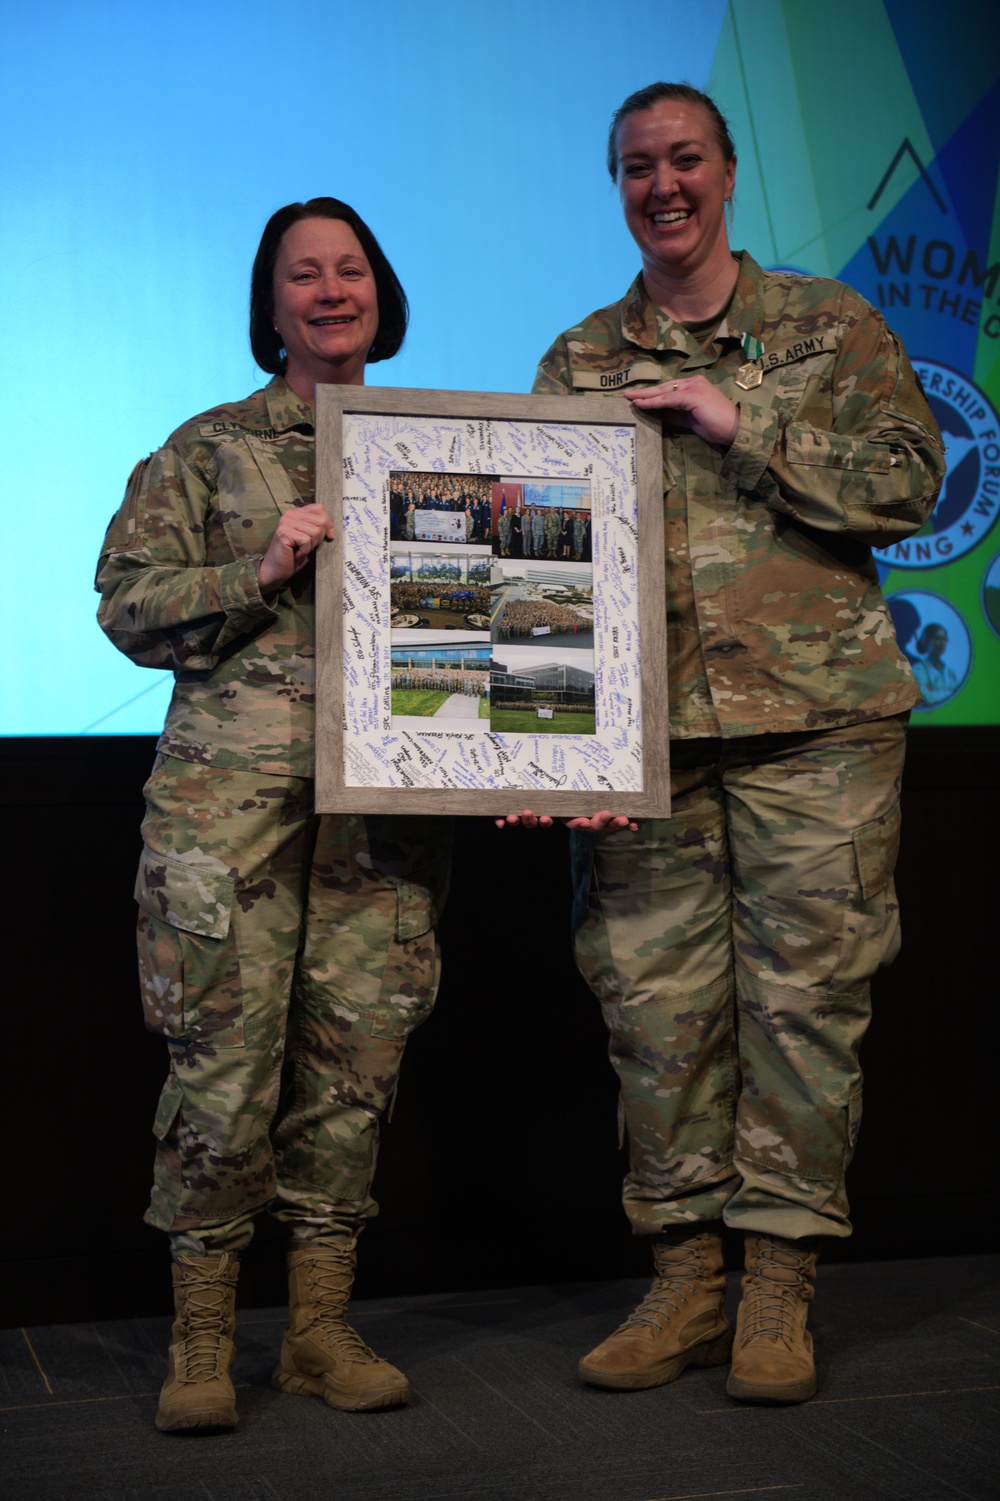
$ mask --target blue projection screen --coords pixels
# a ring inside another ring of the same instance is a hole
[[[103,638],[94,621],[93,571],[100,542],[132,467],[187,417],[264,383],[247,344],[247,302],[251,262],[265,221],[281,204],[325,193],[347,200],[371,224],[399,275],[412,306],[411,332],[400,356],[370,372],[379,385],[525,391],[541,354],[561,328],[621,293],[635,274],[635,257],[602,162],[607,118],[626,93],[645,82],[650,66],[705,82],[725,11],[725,3],[635,5],[634,0],[514,0],[483,8],[458,0],[366,0],[364,6],[310,2],[290,9],[248,0],[90,0],[85,4],[42,2],[7,12],[2,65],[2,311],[5,408],[2,466],[7,536],[33,585],[4,591],[3,733],[20,735],[155,732],[161,728],[172,679],[132,665]]]
[[[5,588],[0,734],[149,734],[161,728],[172,679],[120,657],[97,629],[92,577],[100,541],[133,466],[190,415],[261,385],[246,336],[249,269],[264,221],[282,203],[326,193],[351,201],[380,238],[412,302],[411,332],[399,357],[370,371],[377,384],[525,392],[553,335],[624,292],[639,266],[604,165],[606,122],[626,94],[660,76],[710,87],[733,121],[740,160],[733,238],[765,263],[842,275],[876,301],[878,278],[851,262],[872,226],[921,184],[907,155],[870,223],[862,210],[904,135],[925,174],[941,184],[934,154],[988,91],[987,64],[967,56],[942,95],[941,74],[905,52],[890,0],[814,0],[814,4],[655,0],[501,0],[489,9],[458,0],[368,0],[364,6],[309,2],[290,11],[252,0],[43,1],[7,12],[0,70],[2,315],[5,416],[2,467],[8,559],[17,558],[17,582]],[[830,49],[854,46],[859,25],[866,33],[864,69],[882,81],[863,110],[843,107],[844,76]],[[981,633],[977,667],[1000,661],[1000,624]],[[825,128],[831,84],[839,96],[838,133]],[[913,328],[902,328],[913,353],[949,363],[947,349],[912,348]],[[984,191],[992,211],[997,176],[991,159]],[[947,594],[940,577],[921,576],[920,589]],[[977,268],[989,266],[989,226]]]

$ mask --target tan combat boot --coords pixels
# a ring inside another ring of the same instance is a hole
[[[272,1386],[287,1393],[320,1395],[327,1404],[341,1410],[360,1411],[395,1407],[408,1401],[411,1394],[409,1383],[400,1371],[374,1354],[344,1318],[354,1276],[355,1258],[353,1243],[345,1241],[341,1247],[327,1243],[292,1253],[288,1257],[290,1315],[278,1365],[272,1377]]]
[[[618,1390],[644,1389],[672,1382],[688,1365],[711,1366],[722,1364],[728,1359],[733,1335],[722,1308],[726,1288],[721,1237],[717,1231],[707,1230],[686,1239],[653,1244],[656,1278],[637,1310],[607,1339],[579,1362],[579,1378],[590,1384]]]
[[[747,1402],[797,1403],[810,1399],[817,1387],[811,1337],[806,1329],[807,1310],[814,1294],[813,1282],[818,1254],[806,1244],[773,1237],[747,1235],[745,1245],[746,1274],[743,1279],[743,1295],[738,1314],[731,1370],[727,1384],[728,1395]]]
[[[230,1253],[209,1256],[181,1256],[172,1263],[175,1315],[168,1357],[168,1373],[160,1394],[155,1424],[164,1433],[236,1427],[238,1421],[234,1389],[229,1374],[234,1354],[235,1298],[238,1274],[238,1259]]]

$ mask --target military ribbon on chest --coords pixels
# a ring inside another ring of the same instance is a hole
[[[764,344],[752,334],[744,333],[739,340],[748,362],[740,367],[735,377],[736,385],[744,390],[751,390],[761,383],[763,376],[762,368],[756,362],[764,355]]]

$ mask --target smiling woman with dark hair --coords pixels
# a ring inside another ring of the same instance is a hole
[[[273,317],[275,267],[286,232],[302,220],[321,219],[338,221],[346,225],[357,239],[374,280],[379,323],[372,344],[365,357],[369,364],[392,358],[402,345],[407,329],[409,313],[407,299],[400,283],[371,230],[350,206],[333,197],[319,197],[300,203],[290,204],[274,213],[265,227],[252,268],[250,302],[250,344],[257,365],[267,373],[285,375],[287,355]]]
[[[255,1212],[266,1207],[290,1229],[290,1321],[272,1384],[350,1410],[392,1407],[410,1396],[405,1376],[374,1355],[345,1321],[358,1233],[376,1208],[370,1192],[381,1116],[394,1091],[405,1039],[431,1009],[438,984],[434,926],[448,880],[448,821],[317,815],[313,812],[314,554],[333,534],[329,515],[315,500],[314,395],[316,383],[363,384],[366,365],[396,353],[407,327],[406,297],[372,233],[352,209],[335,198],[319,198],[281,208],[268,222],[253,266],[250,337],[258,363],[275,377],[260,391],[192,418],[134,470],[101,552],[99,621],[115,645],[139,664],[173,671],[176,683],[145,796],[144,847],[138,880],[140,977],[147,1025],[167,1038],[171,1063],[154,1125],[157,1146],[153,1193],[146,1220],[170,1236],[176,1315],[156,1426],[167,1432],[231,1427],[238,1421],[230,1370],[239,1254],[251,1239]]]

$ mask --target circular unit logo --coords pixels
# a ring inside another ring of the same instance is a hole
[[[915,359],[913,363],[940,429],[946,446],[947,473],[935,510],[926,524],[916,533],[875,552],[876,561],[885,568],[926,569],[951,563],[976,547],[993,525],[1000,510],[1000,419],[988,398],[967,376],[939,362]]]
[[[982,606],[985,619],[995,635],[1000,637],[1000,552],[991,561],[984,574],[982,584]]]
[[[886,600],[894,625],[899,646],[910,663],[924,701],[916,706],[916,712],[937,708],[954,698],[964,686],[971,672],[973,651],[971,635],[963,617],[954,605],[940,595],[921,590],[906,590],[890,594]]]

